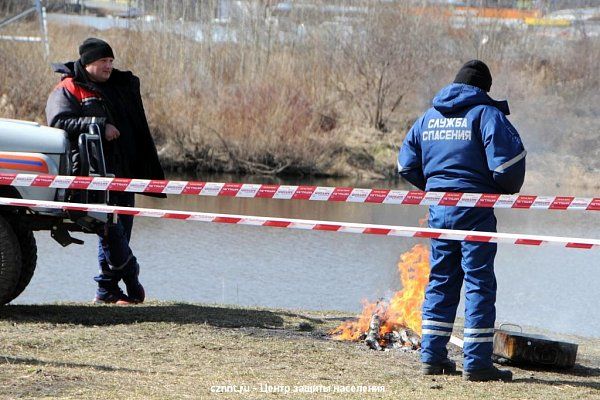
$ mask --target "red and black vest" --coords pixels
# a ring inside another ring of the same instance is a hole
[[[60,81],[56,86],[55,89],[63,88],[65,89],[74,96],[81,106],[89,102],[98,101],[102,101],[102,96],[96,92],[89,89],[84,88],[79,85],[74,81],[73,77],[67,77]]]

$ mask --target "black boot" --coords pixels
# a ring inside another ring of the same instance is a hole
[[[139,274],[139,264],[135,261],[124,270],[122,279],[126,286],[127,295],[132,302],[138,303],[142,303],[145,299],[145,291],[138,278]]]
[[[421,371],[423,375],[441,375],[445,374],[447,375],[456,373],[456,363],[447,358],[437,363],[422,363]]]
[[[507,370],[501,370],[493,366],[492,367],[478,370],[470,371],[463,371],[463,379],[467,381],[476,381],[480,382],[487,381],[496,381],[511,382],[513,375],[511,371]]]
[[[115,304],[122,305],[135,304],[123,292],[119,286],[119,282],[120,278],[118,273],[110,270],[107,266],[103,266],[98,276],[94,277],[94,279],[98,284],[98,286],[94,300],[94,303],[99,304]]]
[[[99,304],[111,304],[126,305],[135,303],[128,298],[122,291],[118,285],[118,281],[110,281],[107,280],[103,281],[98,281],[98,286],[94,300],[94,303]]]

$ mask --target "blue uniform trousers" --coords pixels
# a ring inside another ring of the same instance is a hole
[[[436,363],[448,357],[446,346],[450,338],[462,287],[464,280],[465,290],[464,371],[471,371],[491,367],[491,361],[495,316],[496,282],[494,271],[494,263],[497,247],[496,243],[487,243],[431,239],[431,271],[423,305],[422,342],[421,358],[423,362]],[[429,226],[433,228],[495,232],[497,227],[493,209],[477,208],[430,206]]]

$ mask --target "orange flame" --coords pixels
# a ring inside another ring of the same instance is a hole
[[[357,320],[348,321],[329,332],[337,340],[358,341],[362,335],[368,331],[371,318],[375,313],[380,317],[381,323],[379,334],[382,336],[401,327],[409,328],[420,335],[422,318],[421,311],[425,288],[428,282],[429,274],[429,254],[425,245],[418,244],[409,251],[401,255],[398,267],[402,284],[402,289],[396,292],[391,300],[370,303],[364,299],[363,303],[364,307],[362,313]]]

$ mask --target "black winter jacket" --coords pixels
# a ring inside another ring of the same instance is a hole
[[[48,125],[65,130],[71,143],[71,154],[74,174],[78,174],[78,149],[77,145],[79,134],[88,132],[90,124],[95,123],[99,125],[102,135],[104,152],[108,172],[113,173],[118,177],[145,179],[164,179],[164,173],[159,161],[155,145],[149,129],[141,97],[139,79],[129,71],[113,70],[108,81],[103,83],[92,82],[88,77],[82,64],[78,61],[64,64],[53,64],[53,71],[62,74],[61,82],[56,86],[49,96],[46,107],[46,114]],[[104,131],[107,123],[114,125],[122,133],[118,139],[107,142],[104,138]]]

